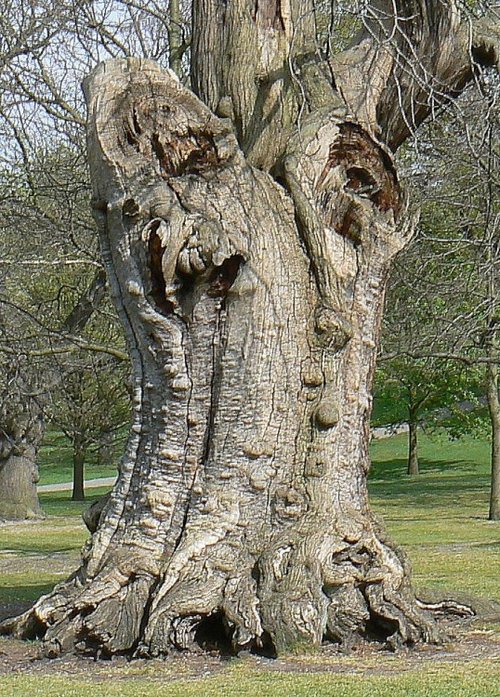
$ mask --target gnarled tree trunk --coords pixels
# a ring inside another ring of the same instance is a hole
[[[23,367],[15,366],[6,377],[6,387],[1,397],[0,416],[0,519],[22,519],[38,517],[42,514],[38,499],[36,484],[39,478],[37,462],[37,455],[43,435],[43,414],[33,394],[33,385],[27,385],[22,377]]]
[[[386,124],[388,145],[400,143],[392,85],[408,45],[402,36],[398,59],[377,41],[384,24],[362,36],[358,45],[325,67],[315,51],[312,4],[301,2],[199,0],[194,3],[193,50],[194,86],[201,100],[153,62],[130,59],[100,65],[85,85],[89,109],[89,153],[94,189],[94,205],[111,285],[128,338],[135,374],[134,423],[118,480],[78,572],[19,619],[6,623],[3,630],[25,635],[44,634],[49,656],[71,648],[151,655],[225,640],[235,648],[268,645],[279,651],[298,642],[320,643],[324,637],[349,644],[358,635],[384,636],[392,643],[439,639],[436,623],[412,594],[408,562],[380,529],[369,509],[366,484],[372,380],[389,263],[411,236],[392,155],[380,137],[379,124]],[[419,3],[409,2],[403,12],[417,15],[423,57],[443,43],[458,45],[456,20],[440,2],[424,17]],[[433,67],[447,76],[451,65],[444,60]]]

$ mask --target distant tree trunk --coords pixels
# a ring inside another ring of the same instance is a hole
[[[419,475],[418,444],[418,411],[410,406],[409,411],[408,425],[409,429],[408,438],[408,462],[407,471],[408,475]]]
[[[179,0],[169,0],[169,27],[168,31],[169,49],[169,67],[180,77],[182,70],[182,55],[183,51],[182,28],[182,19]]]
[[[471,69],[460,64],[457,18],[446,3],[405,2],[396,32],[397,61],[379,40],[395,5],[380,3],[384,19],[365,32],[359,44],[324,66],[316,46],[313,0],[195,0],[193,7],[193,85],[201,100],[153,62],[130,59],[100,65],[85,84],[89,110],[88,140],[95,209],[112,291],[126,331],[134,370],[134,415],[131,435],[115,487],[78,572],[19,619],[3,625],[20,636],[43,634],[49,656],[68,649],[149,655],[222,643],[280,651],[301,641],[319,645],[325,637],[348,645],[358,636],[383,636],[393,645],[440,638],[434,619],[414,597],[406,558],[386,536],[369,509],[366,483],[372,384],[387,274],[392,259],[412,235],[391,151],[406,138],[409,119],[425,116],[426,93],[417,80],[410,90],[403,56],[418,57],[439,80],[440,95],[451,76],[464,82]],[[406,80],[402,103],[392,80]]]
[[[77,501],[83,501],[85,498],[84,483],[84,469],[86,453],[86,445],[84,436],[78,433],[74,435],[73,446],[73,483],[72,500]]]
[[[33,396],[36,387],[27,383],[23,377],[24,369],[22,365],[16,365],[10,370],[6,379],[6,388],[1,396],[0,411],[0,518],[11,520],[39,517],[42,513],[38,499],[36,486],[39,479],[37,460],[38,451],[43,437],[44,428],[43,415],[37,400]]]
[[[36,457],[37,447],[30,446],[20,455],[10,454],[8,458],[0,461],[0,519],[15,520],[40,517],[42,513],[38,499],[36,485],[38,478],[38,469],[36,463]]]
[[[487,394],[492,436],[491,441],[491,484],[490,499],[489,520],[500,520],[500,406],[499,389],[498,366],[493,363],[489,363],[487,370]]]

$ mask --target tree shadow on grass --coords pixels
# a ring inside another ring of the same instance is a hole
[[[468,461],[459,460],[449,461],[439,461],[423,458],[419,459],[420,469],[420,475],[411,476],[406,473],[407,461],[404,457],[385,461],[374,461],[369,474],[369,486],[370,496],[389,501],[397,497],[408,497],[413,505],[422,505],[441,506],[450,504],[449,499],[458,499],[464,495],[476,495],[486,494],[489,486],[489,477],[476,465]]]
[[[37,557],[41,556],[45,558],[60,555],[65,555],[73,553],[79,553],[85,541],[78,540],[73,544],[67,543],[61,547],[61,542],[53,541],[40,541],[37,545],[36,541],[32,540],[28,542],[18,541],[9,541],[9,544],[0,544],[0,554],[6,551],[15,553],[17,556],[25,558],[30,556]]]
[[[81,518],[84,511],[100,498],[110,491],[109,485],[104,487],[92,488],[88,490],[84,501],[71,501],[71,491],[62,491],[42,493],[39,497],[44,514],[51,516]]]
[[[53,582],[33,583],[27,583],[18,585],[0,586],[0,612],[8,613],[10,608],[20,605],[28,607],[32,605],[38,598],[52,591],[58,580],[51,581]],[[4,614],[4,617],[12,615]]]
[[[469,461],[461,460],[436,460],[419,457],[420,474],[413,477],[407,475],[407,458],[398,458],[382,461],[374,460],[369,474],[369,479],[374,481],[384,479],[404,479],[408,481],[432,473],[447,473],[451,472],[466,476],[475,476],[479,467],[476,464]]]

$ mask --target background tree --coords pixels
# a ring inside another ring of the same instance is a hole
[[[92,314],[102,301],[105,293],[105,276],[99,262],[95,260],[96,248],[93,231],[77,176],[78,169],[71,152],[61,149],[49,153],[45,150],[37,153],[31,161],[19,163],[0,177],[2,191],[0,229],[4,253],[0,265],[4,279],[0,295],[0,307],[3,329],[0,339],[0,353],[5,383],[0,422],[3,446],[2,471],[5,485],[1,489],[3,517],[24,517],[39,511],[36,492],[38,450],[42,441],[51,393],[63,377],[49,364],[53,352],[70,352],[75,349]],[[66,201],[65,214],[59,216],[56,211],[56,201]],[[21,243],[20,239],[32,239],[29,251]],[[77,240],[85,249],[85,253],[78,253]],[[36,188],[30,185],[30,179],[37,182]]]
[[[181,61],[189,40],[184,31],[183,9],[178,6],[173,19],[156,3],[115,1],[103,4],[50,0],[41,4],[26,0],[8,0],[0,11],[0,134],[3,146],[0,156],[0,233],[3,251],[0,267],[4,280],[0,302],[0,313],[4,316],[0,348],[0,361],[3,371],[0,433],[2,440],[0,516],[23,517],[39,510],[36,494],[37,465],[36,455],[44,434],[43,412],[50,413],[50,401],[63,383],[62,363],[51,359],[83,349],[102,352],[107,342],[80,335],[101,300],[103,286],[95,230],[88,203],[90,188],[85,162],[84,105],[79,84],[92,65],[103,57],[144,54],[165,62],[173,52],[161,37],[175,19],[176,61]],[[124,352],[108,344],[108,350],[121,360]],[[97,290],[96,303],[85,296],[85,287],[91,294]],[[44,282],[51,290],[36,297]],[[15,368],[10,368],[15,356],[21,357]],[[19,455],[22,451],[26,467],[22,468]],[[77,303],[73,312],[67,300]],[[20,505],[21,498],[29,499],[29,504]]]
[[[418,428],[423,425],[431,429],[439,428],[446,429],[451,437],[478,429],[476,420],[484,415],[477,395],[482,385],[476,370],[469,369],[461,362],[431,358],[410,358],[404,355],[383,363],[377,372],[375,386],[375,396],[376,404],[374,425],[395,425],[403,423],[408,424],[408,451],[407,474],[412,475],[419,475],[418,442]],[[472,418],[472,411],[476,419]]]
[[[63,380],[51,405],[51,421],[54,426],[62,431],[71,443],[73,454],[73,500],[85,500],[84,470],[89,448],[100,446],[103,432],[107,437],[107,453],[112,459],[105,464],[111,464],[114,458],[112,445],[114,436],[129,423],[129,397],[126,387],[128,376],[128,366],[102,354],[80,352],[79,355],[72,355],[70,361],[60,368],[63,374]],[[118,335],[117,343],[122,339]],[[115,365],[108,365],[112,360]]]
[[[385,378],[399,380],[410,386],[418,402],[427,395],[437,395],[436,409],[440,400],[452,412],[447,424],[453,435],[477,429],[488,417],[492,436],[492,481],[490,517],[495,520],[500,462],[497,455],[498,417],[496,410],[498,386],[490,376],[496,372],[500,357],[497,346],[497,327],[494,318],[498,315],[500,266],[499,245],[498,152],[498,80],[490,74],[438,121],[433,121],[424,130],[417,150],[403,154],[403,164],[413,176],[414,195],[422,203],[422,214],[417,241],[397,260],[389,289],[382,344],[382,359],[378,382],[381,387],[380,398],[387,399],[396,398],[393,382],[384,389]],[[476,402],[476,410],[459,410],[461,400]],[[481,394],[489,406],[489,415],[476,400]]]

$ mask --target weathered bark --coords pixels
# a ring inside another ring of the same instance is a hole
[[[194,84],[204,103],[151,61],[117,61],[99,66],[85,85],[89,111],[89,156],[94,189],[94,207],[112,291],[127,334],[135,375],[133,428],[118,480],[78,572],[20,618],[3,624],[3,630],[22,636],[45,635],[45,651],[52,656],[68,649],[149,655],[227,641],[233,648],[266,646],[278,651],[297,642],[319,643],[326,637],[348,645],[357,635],[385,637],[391,644],[440,639],[434,619],[413,596],[407,559],[386,537],[369,509],[366,485],[372,381],[387,274],[392,259],[412,235],[392,157],[375,137],[377,126],[353,115],[347,71],[333,83],[308,53],[315,32],[305,2],[197,0],[194,4],[193,50]],[[295,85],[291,64],[301,67],[301,87]]]
[[[415,413],[410,410],[408,422],[409,433],[408,434],[408,462],[407,473],[410,475],[419,475],[418,446],[418,421]]]
[[[192,78],[193,90],[214,113],[231,120],[241,148],[249,163],[264,170],[278,169],[292,128],[302,113],[323,107],[331,108],[334,103],[345,111],[347,105],[333,93],[331,71],[320,59],[315,38],[315,9],[313,0],[290,0],[283,2],[276,0],[199,0],[193,3]]]
[[[495,363],[490,363],[487,369],[487,391],[488,405],[491,424],[491,482],[489,516],[489,520],[500,520],[500,403],[499,390],[498,367]]]
[[[319,643],[325,635],[343,641],[376,628],[398,642],[437,638],[435,626],[413,601],[405,560],[384,537],[368,509],[366,483],[371,385],[388,265],[409,234],[395,223],[401,207],[399,186],[389,156],[357,126],[340,120],[334,112],[304,121],[303,130],[290,140],[283,169],[292,197],[269,176],[247,165],[230,127],[153,63],[130,60],[101,66],[88,85],[91,125],[89,151],[96,184],[95,203],[101,222],[103,250],[111,272],[111,283],[128,333],[136,378],[134,430],[116,487],[86,562],[75,579],[38,604],[30,619],[48,626],[48,650],[97,644],[107,652],[138,650],[154,653],[191,645],[221,617],[235,647],[270,642],[278,650],[301,639]],[[356,193],[357,177],[371,178],[376,194],[365,198]]]

